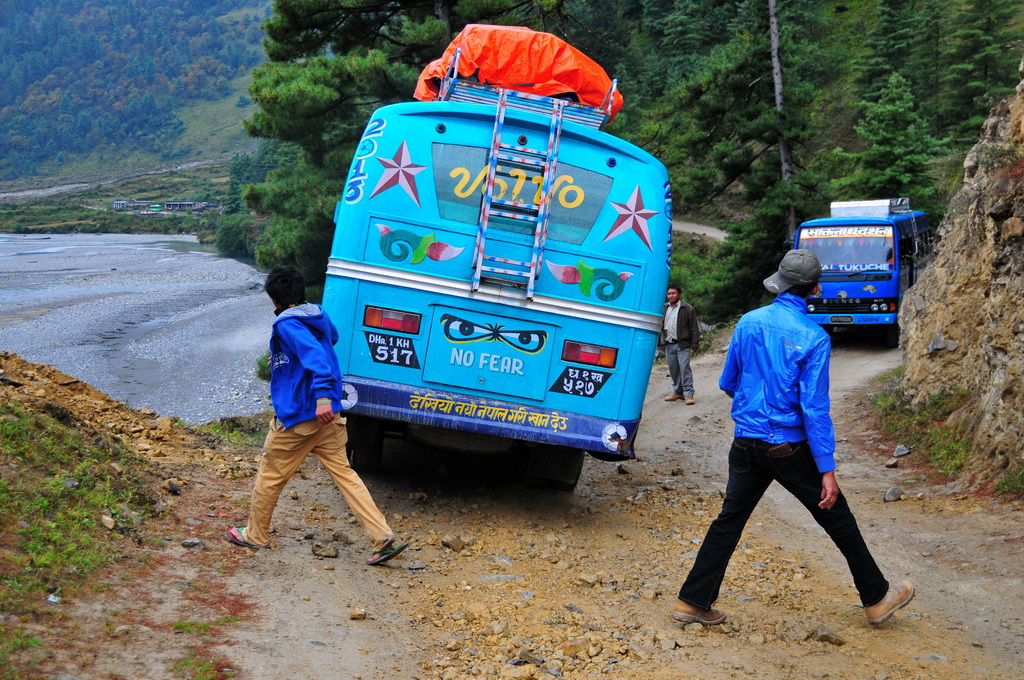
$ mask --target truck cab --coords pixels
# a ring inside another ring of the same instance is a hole
[[[830,331],[841,327],[864,326],[882,328],[888,346],[897,347],[899,338],[898,313],[905,294],[915,283],[930,260],[933,243],[932,231],[925,213],[912,210],[908,198],[836,202],[831,204],[829,217],[805,221],[797,230],[794,247],[810,250],[818,256],[822,268],[820,297],[809,299],[808,310],[810,318]]]

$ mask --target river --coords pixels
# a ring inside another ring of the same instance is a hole
[[[194,425],[226,416],[255,414],[269,407],[268,385],[255,376],[255,364],[268,342],[274,309],[262,289],[264,275],[249,264],[215,254],[188,236],[146,235],[0,235],[0,349],[13,352],[30,361],[48,364],[88,383],[135,408],[149,408],[160,415],[178,417]]]

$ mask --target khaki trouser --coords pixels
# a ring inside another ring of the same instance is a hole
[[[374,551],[382,547],[394,536],[384,517],[373,501],[364,483],[349,464],[346,452],[347,432],[341,418],[336,416],[332,423],[322,424],[316,419],[308,420],[285,429],[275,416],[271,422],[251,501],[249,522],[245,529],[245,537],[249,542],[259,545],[270,545],[269,531],[272,515],[280,495],[286,484],[310,453],[320,460],[343,495],[352,511],[372,540]]]

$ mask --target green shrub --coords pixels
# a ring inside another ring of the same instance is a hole
[[[882,431],[898,439],[915,453],[922,455],[943,475],[951,476],[960,472],[970,455],[969,445],[964,435],[964,429],[945,424],[950,415],[961,407],[971,395],[966,389],[956,389],[937,393],[914,405],[901,387],[902,370],[885,374],[879,378],[886,383],[886,388],[872,397],[872,402],[881,423]]]
[[[269,382],[271,377],[269,364],[270,356],[269,351],[257,358],[256,364],[256,376],[261,379]]]
[[[1022,496],[1024,496],[1024,468],[1020,468],[1016,470],[1006,472],[998,481],[997,485],[1000,492]]]

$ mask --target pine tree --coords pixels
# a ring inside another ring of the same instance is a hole
[[[229,169],[229,178],[227,194],[223,207],[224,214],[232,214],[241,212],[244,206],[243,195],[248,186],[260,183],[265,181],[269,172],[282,163],[282,159],[294,154],[294,149],[290,150],[285,149],[283,143],[272,141],[263,141],[259,146],[255,154],[240,154],[233,157]]]
[[[272,17],[264,24],[266,51],[270,61],[255,69],[250,93],[259,110],[243,123],[251,136],[280,140],[294,144],[302,151],[296,163],[277,169],[265,182],[250,189],[245,196],[251,209],[271,216],[256,255],[259,265],[293,264],[301,268],[312,286],[323,283],[333,230],[332,217],[355,145],[371,112],[382,105],[410,99],[422,67],[439,56],[464,23],[512,23],[527,25],[545,17],[544,4],[517,3],[512,0],[435,0],[429,4],[412,0],[389,0],[371,5],[355,0],[274,0]]]
[[[1011,41],[1017,37],[1012,31],[1011,19],[1017,12],[1018,3],[1008,0],[965,0],[954,14],[946,41],[947,49],[945,60],[947,64],[943,81],[945,92],[940,114],[947,130],[963,143],[973,143],[989,109],[995,100],[1011,92],[1017,81],[1015,67],[1020,58],[1019,49],[1012,49]]]
[[[949,30],[948,23],[949,3],[944,0],[924,0],[920,15],[919,30],[907,69],[911,76],[912,86],[919,105],[918,109],[920,114],[928,123],[932,136],[939,137],[942,129],[941,108],[940,104],[944,95],[944,85],[942,75],[945,68],[944,48],[946,35]]]
[[[857,81],[863,93],[862,99],[869,102],[877,101],[883,88],[885,88],[890,74],[901,73],[910,79],[913,74],[907,73],[920,23],[920,16],[915,12],[913,0],[879,0],[876,12],[876,20],[867,35],[864,45],[866,52],[856,63]]]
[[[859,167],[852,177],[839,183],[848,197],[870,199],[910,196],[914,205],[926,205],[930,197],[932,182],[929,176],[929,164],[942,150],[940,143],[929,134],[927,122],[915,111],[915,100],[908,81],[897,73],[893,73],[880,93],[877,103],[866,103],[864,117],[856,127],[857,134],[865,141],[865,150],[852,155]]]
[[[641,29],[650,42],[650,48],[640,54],[650,63],[655,82],[651,92],[659,96],[674,83],[692,76],[699,71],[712,47],[721,43],[737,13],[737,3],[727,0],[642,0]]]
[[[780,49],[785,97],[783,111],[776,110],[767,0],[748,0],[737,7],[730,41],[711,53],[700,73],[684,82],[663,100],[645,127],[644,133],[654,142],[647,147],[669,167],[674,189],[683,212],[697,210],[719,199],[754,207],[751,217],[730,227],[732,234],[723,247],[729,279],[709,284],[702,310],[709,316],[722,319],[756,306],[764,296],[760,281],[776,266],[785,246],[792,212],[801,217],[809,200],[807,190],[813,181],[800,162],[802,146],[812,134],[809,115],[827,60],[813,46],[817,12],[814,2],[785,2],[780,6]],[[781,139],[789,142],[794,158],[792,181],[783,181],[779,149]]]

